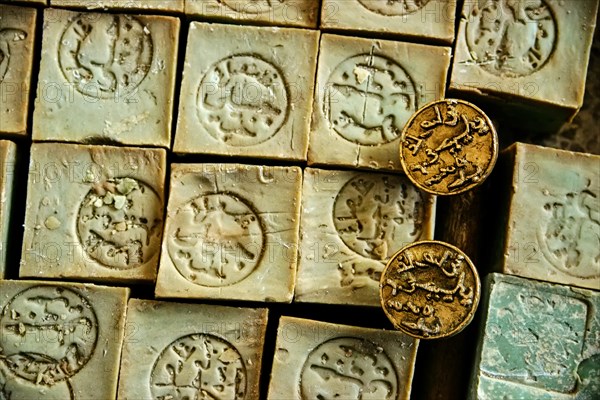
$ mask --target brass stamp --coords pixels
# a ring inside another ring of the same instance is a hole
[[[462,100],[446,99],[429,103],[417,111],[410,119],[403,130],[400,142],[400,160],[405,173],[416,186],[427,192],[438,195],[453,195],[467,191],[481,184],[490,174],[495,164],[498,153],[498,138],[494,127],[484,112],[474,105]]]
[[[380,299],[385,313],[396,329],[416,338],[429,339],[441,338],[451,336],[459,332],[470,323],[474,316],[480,297],[480,282],[477,271],[468,257],[459,249],[449,244],[437,241],[420,241],[404,247],[393,256],[384,270],[380,283]]]

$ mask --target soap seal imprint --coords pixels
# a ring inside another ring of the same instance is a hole
[[[372,12],[384,16],[401,16],[415,13],[429,3],[430,0],[357,0],[363,7]]]
[[[96,348],[99,332],[98,320],[95,311],[87,298],[75,290],[54,285],[40,286],[28,287],[11,298],[4,308],[0,317],[0,361],[15,375],[37,385],[52,386],[59,382],[66,381],[77,374],[89,362]]]
[[[421,241],[407,245],[395,254],[386,265],[380,281],[380,299],[384,312],[395,328],[411,336],[422,339],[435,339],[451,336],[461,331],[472,321],[479,302],[480,294],[480,279],[472,262],[461,250],[449,244],[437,241]]]
[[[286,122],[290,111],[289,89],[282,72],[279,68],[258,54],[240,54],[227,57],[213,64],[202,77],[197,94],[197,115],[199,120],[209,134],[215,139],[229,146],[240,147],[258,145],[272,138]]]
[[[550,6],[546,0],[515,1],[511,0],[486,0],[481,7],[474,6],[471,13],[467,16],[466,35],[466,41],[472,59],[464,63],[473,63],[490,73],[498,76],[515,78],[531,75],[542,68],[550,58],[556,46],[558,34],[557,22]]]
[[[398,247],[415,240],[421,235],[425,202],[420,191],[416,190],[410,181],[403,177],[392,175],[382,175],[360,174],[347,181],[336,196],[333,206],[333,222],[340,239],[353,251],[361,256],[381,262],[385,262]]]
[[[116,98],[132,93],[147,76],[151,68],[154,52],[153,42],[150,30],[140,19],[126,15],[96,14],[80,14],[73,18],[67,26],[61,37],[58,47],[58,62],[65,79],[74,86],[76,90],[88,97],[100,99]]]
[[[5,76],[11,67],[11,63],[10,63],[12,51],[18,42],[24,41],[28,36],[26,32],[20,29],[12,28],[4,28],[0,30],[0,83],[2,83]]]
[[[162,231],[162,203],[158,194],[148,185],[140,180],[124,177],[108,179],[102,183],[96,183],[83,199],[80,206],[77,218],[77,230],[78,238],[87,256],[98,262],[101,266],[114,269],[131,269],[143,265],[152,259],[159,250]]]
[[[334,68],[326,84],[322,107],[324,115],[330,124],[330,128],[344,139],[352,143],[364,146],[378,146],[394,141],[400,136],[403,126],[418,107],[416,85],[404,68],[395,61],[385,56],[376,54],[373,48],[370,53],[355,55],[344,60]]]
[[[382,347],[366,339],[355,337],[337,337],[321,343],[310,352],[302,368],[300,383],[301,400],[320,399],[398,399],[398,375],[393,363]]]
[[[496,131],[489,117],[478,107],[466,101],[454,99],[445,99],[428,103],[418,110],[409,120],[403,130],[400,142],[400,160],[406,176],[419,188],[429,193],[437,195],[453,195],[465,192],[478,186],[490,175],[498,156],[498,139]]]
[[[261,261],[266,243],[264,227],[257,211],[251,203],[237,194],[226,192],[204,193],[187,202],[171,215],[170,227],[167,236],[167,248],[170,258],[178,272],[187,280],[200,286],[221,287],[232,285],[245,279],[254,271]]]
[[[155,362],[151,372],[149,384],[153,399],[157,400],[170,399],[229,399],[242,400],[246,397],[247,385],[247,373],[244,361],[238,350],[226,340],[215,335],[203,333],[196,333],[181,337],[170,344],[162,351]]]

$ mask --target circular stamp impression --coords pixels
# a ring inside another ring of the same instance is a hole
[[[14,296],[4,308],[0,317],[0,354],[0,362],[4,363],[13,374],[37,385],[51,386],[58,382],[67,380],[83,368],[91,358],[97,343],[99,326],[95,312],[88,300],[73,290],[57,286],[35,286],[26,289]]]
[[[234,194],[221,192],[205,194],[191,200],[176,211],[172,218],[170,232],[167,237],[167,247],[169,255],[178,272],[189,281],[202,286],[217,287],[232,285],[245,279],[255,270],[263,255],[265,243],[263,226],[257,213],[249,202]]]
[[[129,269],[138,267],[148,262],[157,253],[160,246],[162,230],[162,203],[157,193],[148,185],[138,180],[129,178],[113,178],[101,183],[94,185],[82,201],[77,218],[77,231],[80,242],[86,254],[104,267],[119,269]]]
[[[392,175],[361,174],[349,180],[341,189],[336,198],[333,207],[333,221],[339,236],[348,247],[361,256],[380,261],[387,260],[395,250],[404,244],[415,240],[421,235],[425,202],[421,193],[406,178]]]
[[[425,6],[431,0],[357,0],[363,7],[377,14],[385,16],[400,16],[414,13]]]
[[[518,77],[530,75],[542,68],[549,59],[555,47],[558,33],[557,23],[550,7],[546,0],[515,1],[509,0],[489,0],[480,7],[474,7],[466,26],[466,39],[469,50],[476,63],[486,71],[495,75],[510,77]]]
[[[155,362],[150,377],[150,388],[153,399],[232,399],[241,400],[245,398],[247,387],[247,376],[245,364],[238,350],[231,344],[222,338],[212,335],[199,333],[182,337],[169,344],[161,353]]]
[[[153,56],[153,43],[150,31],[143,22],[134,17],[125,15],[97,14],[81,14],[73,19],[67,26],[61,37],[58,49],[58,59],[61,71],[67,80],[82,94],[95,98],[113,98],[131,93],[145,78],[151,68]]]
[[[399,137],[405,123],[417,108],[417,98],[415,86],[411,78],[401,66],[394,61],[383,56],[370,54],[361,54],[349,58],[337,65],[331,74],[327,83],[323,105],[323,112],[334,131],[347,141],[364,146],[377,146],[393,141]]]
[[[211,66],[203,77],[198,89],[197,100],[197,114],[200,121],[210,135],[217,140],[231,146],[239,147],[256,145],[267,141],[279,131],[286,121],[289,111],[288,91],[282,74],[277,67],[256,55],[235,55],[224,59]]]
[[[230,9],[237,12],[245,14],[251,14],[256,15],[264,13],[270,11],[275,5],[284,3],[287,0],[218,0],[219,3],[221,3]]]
[[[305,400],[312,399],[398,399],[398,378],[396,370],[391,360],[382,347],[364,339],[352,337],[339,337],[324,342],[311,351],[302,368],[300,384],[301,399]]]
[[[481,184],[491,173],[498,156],[498,138],[494,127],[485,113],[474,105],[462,100],[447,99],[432,102],[419,109],[410,119],[403,130],[400,142],[400,160],[405,173],[416,186],[429,193],[439,195],[452,195],[465,192]]]
[[[459,332],[470,323],[474,316],[480,297],[480,282],[478,274],[470,259],[459,249],[449,244],[437,241],[420,241],[406,246],[396,253],[386,265],[380,281],[380,299],[385,313],[396,329],[416,338],[433,339],[451,336]]]

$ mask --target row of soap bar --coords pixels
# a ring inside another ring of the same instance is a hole
[[[46,399],[109,399],[142,399],[195,398],[199,397],[259,399],[261,373],[268,313],[266,309],[256,309],[129,299],[129,289],[71,283],[24,281],[0,281],[2,313],[0,317],[0,394],[19,399],[42,397]],[[470,399],[494,399],[501,395],[511,398],[596,398],[600,392],[598,373],[600,322],[600,293],[491,273],[486,280],[482,332],[472,376]],[[279,321],[267,399],[346,398],[409,399],[418,341],[399,332],[348,326],[282,316]]]

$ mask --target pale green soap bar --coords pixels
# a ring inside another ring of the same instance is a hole
[[[98,9],[124,9],[147,10],[156,10],[174,12],[182,12],[184,8],[184,0],[51,0],[50,2],[51,6],[75,8]]]
[[[10,225],[11,207],[13,190],[12,192],[15,170],[16,153],[17,149],[15,143],[3,140],[0,143],[0,279],[4,278],[6,269],[6,254],[8,247],[8,233]]]
[[[470,399],[496,399],[501,397],[507,399],[600,399],[600,296],[598,292],[541,282],[499,274],[489,274],[486,283],[487,297],[483,304],[484,314],[482,332],[471,383]]]

